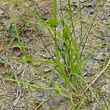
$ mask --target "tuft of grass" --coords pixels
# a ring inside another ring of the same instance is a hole
[[[50,80],[55,84],[55,87],[49,88],[36,86],[28,83],[12,79],[6,79],[8,80],[22,83],[23,84],[27,85],[42,91],[50,93],[55,95],[55,97],[60,97],[58,96],[66,97],[70,99],[73,110],[78,110],[82,107],[87,103],[91,102],[92,99],[91,98],[92,97],[95,98],[96,101],[99,106],[103,108],[103,107],[99,101],[96,94],[95,94],[91,88],[91,86],[102,74],[108,67],[110,64],[110,60],[106,66],[100,73],[91,83],[90,86],[83,77],[83,72],[88,62],[99,46],[102,42],[100,42],[92,52],[88,55],[82,56],[83,51],[85,47],[85,44],[84,45],[84,46],[81,53],[78,51],[80,51],[80,47],[83,40],[83,37],[87,39],[86,40],[85,43],[86,43],[90,32],[94,23],[101,25],[103,25],[103,24],[95,22],[95,17],[93,21],[89,20],[86,20],[82,19],[81,14],[81,8],[84,4],[82,5],[81,6],[79,2],[79,7],[72,11],[71,8],[70,4],[70,0],[68,0],[69,14],[68,14],[65,16],[62,15],[62,17],[60,21],[57,20],[57,0],[54,0],[53,2],[54,6],[54,10],[53,19],[50,19],[48,23],[43,20],[40,15],[39,12],[36,11],[37,14],[33,13],[33,12],[26,8],[27,12],[28,11],[34,16],[38,19],[39,19],[40,23],[37,23],[37,22],[30,19],[20,18],[21,19],[30,23],[33,23],[43,27],[47,29],[52,37],[54,41],[55,46],[55,50],[57,58],[58,59],[54,59],[47,47],[46,47],[47,51],[51,57],[52,61],[47,61],[35,60],[31,57],[27,55],[22,45],[18,34],[18,30],[16,24],[14,14],[13,17],[14,25],[19,45],[26,59],[20,60],[16,58],[19,61],[23,62],[28,63],[31,65],[43,75],[49,79]],[[40,70],[33,64],[33,61],[47,63],[51,63],[59,67],[59,70],[55,69],[55,67],[53,67],[53,69],[57,75],[61,77],[64,81],[66,85],[66,87],[64,87],[45,74]],[[77,42],[75,28],[74,22],[77,20],[74,20],[73,22],[72,13],[78,10],[79,10],[80,10],[80,19],[76,19],[79,21],[80,21],[81,31],[80,45],[78,47]],[[82,37],[82,21],[91,22],[91,24],[85,33],[84,37],[83,35]],[[63,32],[62,34],[57,31],[57,27],[62,23],[63,27]],[[59,37],[63,43],[64,41],[64,49],[62,49],[58,43],[58,39]],[[70,24],[66,21],[64,20],[68,17],[70,17]],[[91,96],[90,99],[87,92],[87,91],[88,89],[91,94]],[[44,45],[46,46],[45,44],[41,37],[40,37]],[[46,100],[39,105],[39,106],[45,102],[48,100]],[[108,109],[108,105],[105,103],[106,104],[106,108]],[[52,90],[56,90],[56,92],[52,92]],[[73,33],[74,37],[73,39],[72,33]],[[63,59],[63,62],[61,62],[61,59]],[[104,96],[101,97],[104,99]],[[61,14],[63,13],[61,10]],[[90,1],[91,0],[87,1],[90,2]],[[85,5],[87,3],[86,1]],[[36,110],[38,108],[37,106]]]

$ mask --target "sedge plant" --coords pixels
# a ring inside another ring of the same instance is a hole
[[[89,102],[89,97],[86,92],[89,90],[95,99],[99,106],[100,106],[103,108],[95,94],[91,88],[91,86],[97,79],[103,73],[110,63],[110,61],[107,65],[103,71],[94,79],[90,85],[89,85],[83,77],[83,72],[88,62],[97,49],[101,43],[97,44],[96,48],[88,55],[86,55],[83,57],[82,58],[82,53],[84,49],[84,47],[81,53],[79,53],[80,45],[81,47],[81,42],[83,41],[82,32],[82,21],[84,21],[81,16],[81,7],[87,3],[87,2],[85,4],[81,5],[80,4],[78,5],[80,6],[73,10],[71,10],[70,4],[70,0],[68,0],[69,14],[65,15],[67,16],[62,17],[60,21],[57,20],[57,0],[55,0],[53,1],[54,7],[54,11],[53,18],[49,20],[49,23],[45,22],[37,11],[36,9],[36,14],[32,12],[28,9],[26,8],[31,14],[38,18],[41,23],[38,23],[29,19],[19,18],[30,23],[38,24],[38,25],[42,26],[48,30],[50,34],[54,41],[55,46],[55,50],[57,58],[58,59],[54,59],[54,58],[49,51],[47,47],[46,48],[47,51],[51,57],[51,59],[54,61],[46,61],[36,60],[29,56],[28,56],[24,50],[25,47],[22,46],[18,33],[15,20],[13,15],[14,24],[18,41],[18,42],[23,53],[25,57],[26,58],[21,60],[16,58],[14,58],[21,62],[28,63],[31,65],[43,75],[49,79],[50,80],[55,84],[55,86],[51,88],[41,87],[39,87],[35,85],[29,84],[25,82],[21,81],[17,81],[13,79],[6,79],[9,80],[19,82],[23,84],[27,85],[42,91],[50,93],[55,95],[55,97],[59,97],[60,96],[65,97],[70,99],[73,110],[79,110],[88,100]],[[66,85],[66,87],[64,87],[45,74],[34,65],[33,62],[37,62],[50,63],[56,65],[53,67],[53,71],[55,71],[55,75],[56,74],[62,78]],[[80,21],[81,27],[81,37],[79,46],[78,47],[77,43],[75,28],[75,24],[74,26],[75,19],[73,22],[72,13],[78,10],[79,10],[80,10],[80,19],[77,19],[77,21]],[[104,25],[100,23],[95,23],[95,17],[93,21],[89,20],[84,20],[91,23],[84,36],[87,39],[89,35],[91,29],[94,23],[105,26],[106,25]],[[62,22],[63,28],[63,33],[59,33],[57,30],[57,28]],[[58,43],[58,38],[60,38],[63,43],[64,41],[64,49],[62,49]],[[70,25],[66,22],[63,21],[68,17],[70,17]],[[44,45],[45,46],[46,46],[41,36],[40,37]],[[39,106],[48,100],[50,99],[47,99],[39,105]],[[58,71],[55,67],[59,67],[59,69]],[[52,92],[52,90],[56,90],[56,92]],[[74,38],[73,39],[72,32],[74,36]],[[83,88],[86,86],[86,89]],[[89,3],[90,1],[90,0],[88,1]],[[54,32],[54,34],[51,33]],[[37,106],[36,110],[38,108]],[[63,61],[60,60],[62,59]]]

